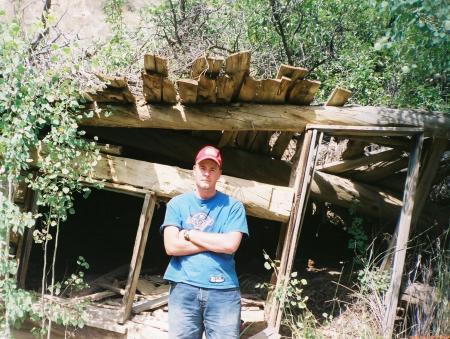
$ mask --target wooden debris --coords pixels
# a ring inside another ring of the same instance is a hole
[[[346,89],[338,87],[336,87],[332,92],[327,100],[325,104],[325,106],[336,106],[340,107],[345,105],[345,104],[352,95],[352,92]]]
[[[101,291],[103,292],[99,292],[84,296],[74,298],[71,300],[80,301],[91,301],[89,302],[99,301],[103,299],[117,295],[117,293],[113,291]]]
[[[320,86],[321,82],[313,80],[301,80],[295,84],[292,88],[288,98],[288,102],[292,104],[303,105],[309,105],[314,99],[314,97]]]
[[[143,92],[146,102],[151,103],[160,103],[162,99],[163,87],[163,77],[158,74],[150,74],[142,73],[143,87]]]
[[[281,132],[274,144],[270,153],[270,155],[276,159],[281,159],[285,151],[293,137],[295,133],[293,132]]]
[[[169,299],[168,292],[167,291],[167,295],[162,296],[156,299],[150,300],[145,300],[139,301],[133,304],[132,311],[135,314],[145,311],[153,310],[160,307],[166,305],[168,302],[168,297]]]
[[[156,73],[166,77],[168,76],[168,70],[167,59],[161,57],[153,54],[148,54],[144,55],[144,68],[147,73],[152,74]]]
[[[183,79],[177,81],[178,89],[179,94],[181,103],[186,104],[191,104],[196,103],[197,99],[198,81],[190,79]]]
[[[137,290],[141,292],[142,295],[149,296],[159,295],[165,293],[169,291],[169,285],[167,284],[162,284],[164,285],[157,286],[153,283],[145,279],[139,279],[137,285]]]
[[[115,145],[98,143],[97,144],[99,147],[101,152],[106,154],[117,155],[121,155],[124,147]]]
[[[215,57],[203,56],[196,59],[193,63],[191,73],[191,78],[196,78],[202,75],[208,74],[213,76],[217,75],[220,71],[224,62],[224,58],[220,57]]]
[[[374,164],[368,168],[362,171],[358,171],[357,175],[353,175],[353,179],[366,183],[376,183],[380,180],[384,178],[388,177],[403,169],[405,169],[408,165],[408,158],[404,157],[400,157],[392,161],[382,161],[378,163]]]
[[[241,52],[235,53],[226,58],[225,63],[225,72],[230,75],[231,75],[233,82],[234,89],[233,90],[232,99],[235,100],[239,96],[241,87],[244,79],[249,73],[251,55],[250,51],[245,51]]]
[[[129,89],[127,79],[124,77],[116,77],[108,76],[100,74],[96,74],[97,77],[106,84],[106,88],[104,88],[95,92],[90,92],[84,93],[85,98],[90,101],[95,101],[99,103],[135,103],[136,99]]]
[[[199,76],[198,84],[197,101],[199,103],[215,103],[216,101],[216,81],[212,79],[207,78],[205,75],[200,75],[202,76]]]
[[[282,64],[279,69],[277,75],[277,79],[281,79],[283,77],[287,77],[291,79],[293,83],[297,80],[299,80],[303,79],[306,75],[308,71],[306,68],[298,67]]]

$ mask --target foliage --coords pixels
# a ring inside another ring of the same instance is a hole
[[[361,257],[366,254],[368,237],[363,227],[363,219],[356,215],[356,205],[352,205],[349,211],[350,217],[352,218],[351,222],[351,226],[347,229],[347,233],[351,236],[348,243],[348,248],[353,250],[356,255],[355,260],[360,263]]]
[[[14,277],[18,266],[9,256],[9,235],[11,231],[22,236],[25,228],[33,226],[36,218],[42,218],[45,226],[45,236],[40,238],[46,248],[49,241],[50,227],[56,227],[67,218],[67,213],[73,213],[73,193],[81,191],[86,193],[90,190],[83,186],[83,181],[89,181],[90,174],[97,161],[98,153],[94,144],[81,138],[84,132],[78,130],[78,123],[83,117],[84,108],[77,77],[79,63],[74,60],[69,47],[48,42],[43,32],[50,17],[36,25],[37,38],[31,44],[17,21],[7,22],[0,17],[0,147],[1,151],[0,180],[5,185],[4,194],[0,194],[0,262],[1,276],[0,287],[2,318],[1,337],[10,337],[9,326],[15,325],[28,315],[36,319],[42,319],[44,325],[47,320],[73,324],[66,316],[62,316],[66,307],[46,304],[42,298],[42,308],[37,309],[32,306],[36,298],[32,293],[18,289]],[[18,207],[12,203],[13,187],[21,180],[26,180],[30,188],[40,192],[37,204],[48,207],[44,215],[21,212]],[[37,177],[31,174],[24,177],[23,173],[30,170],[32,164],[39,168]],[[47,290],[46,268],[47,258],[45,257],[42,292]],[[55,284],[53,271],[51,285]]]

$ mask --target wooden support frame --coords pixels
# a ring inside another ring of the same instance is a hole
[[[287,230],[277,279],[276,288],[286,289],[291,272],[302,224],[311,182],[315,168],[317,151],[321,141],[322,133],[334,135],[378,136],[382,135],[397,136],[412,136],[412,143],[405,190],[403,198],[403,207],[401,211],[398,226],[399,232],[396,241],[396,250],[394,260],[393,272],[389,289],[385,299],[385,312],[383,320],[384,335],[387,339],[392,336],[400,287],[406,253],[406,245],[408,240],[414,204],[414,196],[417,184],[419,162],[424,136],[422,128],[395,127],[357,126],[307,125],[305,131],[305,137],[299,163],[296,170],[297,174],[294,186],[296,194]],[[282,316],[282,306],[284,299],[274,300],[268,319],[268,332],[273,336],[279,332]],[[321,132],[319,140],[317,144],[317,132]]]

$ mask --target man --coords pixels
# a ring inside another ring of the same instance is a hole
[[[221,175],[222,160],[220,152],[216,147],[206,146],[198,152],[193,169],[195,190],[175,197],[168,203],[164,222],[161,227],[164,237],[164,243],[167,254],[172,256],[164,277],[172,283],[169,299],[169,339],[194,339],[201,338],[204,331],[208,339],[239,338],[241,304],[238,279],[235,270],[234,254],[239,247],[243,234],[249,235],[244,207],[242,203],[216,190],[216,184]]]

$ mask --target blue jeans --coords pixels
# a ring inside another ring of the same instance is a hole
[[[169,298],[169,339],[201,339],[204,331],[207,339],[234,339],[239,338],[240,321],[241,313],[241,301],[239,288],[225,289],[210,289],[197,287],[183,283],[172,283]]]

